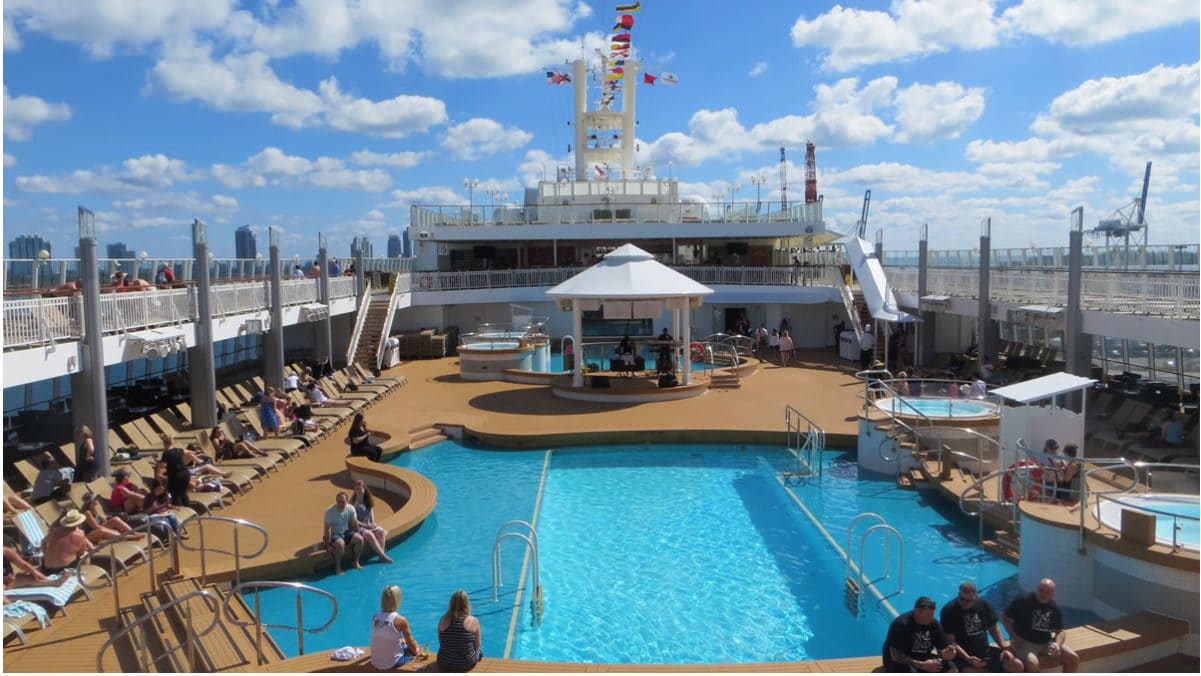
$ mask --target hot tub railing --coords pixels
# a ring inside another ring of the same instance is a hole
[[[1177,514],[1142,505],[1133,505],[1123,502],[1122,497],[1134,495],[1136,490],[1144,487],[1150,490],[1153,486],[1153,468],[1159,468],[1177,470],[1195,474],[1201,472],[1201,465],[1188,465],[1173,463],[1139,462],[1122,462],[1119,466],[1131,468],[1133,475],[1130,486],[1124,490],[1104,491],[1092,491],[1095,501],[1093,510],[1087,510],[1087,481],[1081,481],[1081,527],[1079,545],[1080,551],[1084,552],[1083,538],[1085,514],[1090,511],[1096,513],[1099,523],[1102,500],[1122,504],[1142,512],[1153,514],[1156,518],[1167,517],[1172,518],[1172,548],[1174,552],[1182,548],[1177,535],[1183,528],[1182,522],[1199,522],[1201,518]],[[1104,471],[1113,472],[1113,466],[1093,469],[1085,473],[1085,477]]]

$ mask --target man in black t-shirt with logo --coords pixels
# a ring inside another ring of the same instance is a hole
[[[1025,662],[1026,671],[1037,672],[1040,666],[1039,657],[1043,655],[1058,656],[1064,672],[1077,672],[1079,667],[1079,658],[1073,650],[1065,645],[1062,614],[1054,600],[1056,586],[1053,580],[1044,577],[1039,583],[1035,592],[1019,596],[1011,602],[1002,615],[1002,620],[1010,636],[1012,653]]]
[[[959,587],[958,596],[943,607],[940,614],[940,621],[948,642],[956,649],[955,662],[960,671],[970,672],[993,671],[1022,672],[1024,667],[1005,646],[995,611],[987,601],[979,597],[975,584],[965,580]],[[989,644],[989,634],[996,640],[997,648]]]
[[[936,603],[930,598],[923,595],[917,599],[913,611],[898,616],[891,624],[882,650],[884,671],[892,673],[957,671],[953,662],[954,650],[949,647],[941,626],[935,618]],[[933,652],[937,647],[939,654]]]

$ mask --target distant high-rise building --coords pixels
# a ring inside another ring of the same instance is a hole
[[[257,248],[256,237],[249,224],[236,228],[235,235],[235,257],[238,259],[254,259],[257,254]]]
[[[350,251],[353,258],[355,250],[361,246],[362,254],[364,258],[373,258],[373,248],[369,238],[357,236],[352,241]]]
[[[408,258],[412,258],[412,244],[410,236],[410,229],[406,228],[403,232],[402,245],[403,243],[403,257]]]
[[[387,244],[387,257],[392,258],[397,258],[401,256],[403,252],[402,244],[400,236],[396,235],[390,235]]]
[[[48,254],[52,251],[50,242],[37,235],[19,235],[9,243],[10,258],[15,259],[37,259],[39,251],[45,250]]]
[[[106,245],[107,258],[114,259],[132,259],[136,258],[136,253],[122,242],[115,242]]]

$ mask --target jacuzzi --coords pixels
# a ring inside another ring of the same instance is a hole
[[[1097,507],[1097,517],[1103,525],[1116,531],[1121,531],[1121,514],[1123,509],[1131,509],[1156,516],[1156,542],[1169,547],[1173,545],[1173,531],[1175,531],[1176,542],[1180,547],[1193,551],[1201,550],[1201,520],[1201,501],[1196,495],[1161,493],[1149,493],[1140,495],[1126,495],[1101,499]]]

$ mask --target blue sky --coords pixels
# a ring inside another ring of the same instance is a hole
[[[76,204],[95,211],[101,244],[119,240],[159,258],[189,254],[191,218],[206,220],[216,255],[233,256],[233,229],[251,223],[264,250],[268,225],[280,227],[283,256],[314,254],[319,230],[329,237],[332,255],[346,255],[354,235],[368,235],[378,252],[408,225],[410,203],[467,203],[464,177],[480,180],[472,199],[485,204],[491,191],[516,199],[543,174],[569,161],[571,86],[546,85],[544,72],[607,42],[619,3],[570,0],[261,0],[5,0],[4,5],[4,241],[23,233],[50,238],[56,256],[69,255],[77,241]],[[1151,243],[1198,242],[1201,149],[1198,3],[1194,0],[898,0],[886,2],[643,0],[632,31],[633,52],[648,73],[675,73],[680,84],[638,87],[638,162],[681,180],[683,193],[710,197],[740,185],[735,199],[754,200],[759,175],[763,200],[779,199],[778,147],[788,147],[790,196],[802,197],[804,141],[814,140],[828,228],[845,232],[859,216],[864,189],[873,190],[869,233],[882,228],[886,249],[915,249],[920,225],[928,223],[934,248],[971,248],[984,217],[992,217],[993,246],[1066,245],[1070,210],[1083,205],[1087,227],[1137,197],[1146,161],[1154,162],[1147,215]]]

